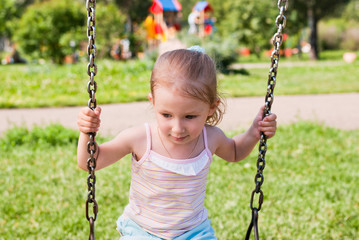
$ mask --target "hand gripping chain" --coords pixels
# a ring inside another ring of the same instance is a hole
[[[87,18],[87,32],[88,42],[87,53],[89,57],[89,62],[87,66],[87,74],[89,75],[90,79],[87,85],[87,89],[89,96],[88,107],[92,110],[96,109],[97,103],[95,96],[97,89],[97,84],[94,78],[97,73],[97,65],[95,64],[96,50],[95,40],[96,36],[95,21],[95,16],[96,0],[86,0]],[[94,132],[89,133],[90,139],[87,145],[87,151],[90,156],[87,161],[87,167],[89,174],[87,180],[88,190],[88,194],[86,202],[86,217],[89,222],[90,226],[90,231],[89,240],[95,240],[94,223],[97,219],[98,207],[97,203],[95,199],[95,191],[96,175],[95,177],[96,159],[95,154],[97,150],[97,146],[95,140],[96,133]],[[93,215],[89,214],[90,208],[89,204],[92,204],[92,211]]]
[[[287,10],[288,4],[288,0],[278,0],[278,6],[280,13],[277,17],[275,22],[276,22],[277,31],[272,38],[272,42],[274,46],[274,49],[271,54],[271,66],[269,71],[267,87],[267,93],[265,97],[265,106],[264,113],[262,117],[263,118],[267,116],[271,113],[271,108],[274,98],[273,92],[276,82],[276,78],[280,54],[279,50],[282,43],[283,39],[282,31],[284,30],[286,23],[286,18],[283,13]],[[267,149],[267,143],[266,145],[267,137],[262,131],[259,146],[259,153],[257,163],[257,172],[254,179],[255,185],[255,189],[252,191],[250,203],[250,207],[252,211],[252,218],[246,234],[245,240],[249,240],[251,233],[252,229],[254,229],[255,240],[259,240],[258,225],[258,212],[260,211],[263,201],[264,196],[261,187],[264,180],[263,171],[265,167],[265,156]],[[253,202],[256,194],[259,194],[258,199],[258,207],[254,206]]]

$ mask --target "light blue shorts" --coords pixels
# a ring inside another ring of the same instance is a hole
[[[117,221],[117,230],[122,234],[120,240],[164,240],[164,239],[156,236],[143,230],[140,226],[130,219],[123,216],[120,216]],[[202,223],[198,226],[172,239],[175,240],[217,240],[214,233],[214,229],[211,227],[211,223],[210,219],[208,219]]]

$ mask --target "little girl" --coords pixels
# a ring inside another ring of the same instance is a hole
[[[132,154],[131,170],[132,174],[129,198],[129,203],[125,208],[123,215],[117,220],[117,228],[121,235],[121,240],[130,239],[216,239],[208,217],[208,212],[204,205],[207,177],[213,154],[229,162],[237,162],[247,157],[259,140],[261,130],[269,138],[274,136],[276,129],[276,115],[272,114],[262,119],[264,107],[260,109],[251,126],[245,133],[237,135],[232,138],[226,137],[222,130],[215,126],[221,119],[223,114],[222,101],[217,92],[216,68],[213,60],[199,48],[200,47],[167,52],[160,56],[154,66],[151,78],[151,91],[148,97],[153,106],[157,123],[138,126],[123,131],[111,141],[101,144],[98,151],[96,170],[101,169],[119,160],[128,154]],[[89,156],[87,152],[88,132],[97,132],[100,126],[100,116],[101,110],[98,106],[94,111],[84,107],[80,112],[78,118],[78,124],[80,132],[78,147],[78,166],[87,171],[86,163]]]

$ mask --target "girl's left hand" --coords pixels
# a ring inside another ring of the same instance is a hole
[[[255,130],[255,135],[259,140],[260,138],[260,133],[262,132],[268,137],[266,138],[270,138],[274,136],[277,128],[277,121],[276,123],[277,116],[274,114],[273,113],[267,116],[262,120],[262,118],[264,110],[264,106],[262,106],[256,117],[253,122],[253,125],[252,125]]]

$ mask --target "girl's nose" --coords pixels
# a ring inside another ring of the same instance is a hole
[[[172,127],[172,132],[178,134],[180,134],[184,132],[184,127],[182,122],[180,121],[182,120],[175,120]]]

